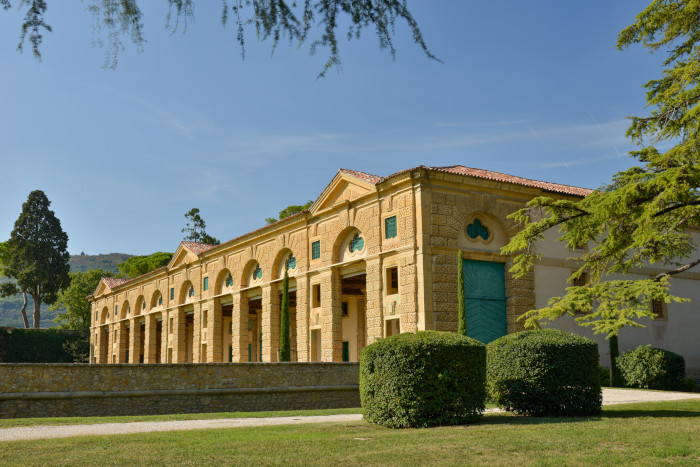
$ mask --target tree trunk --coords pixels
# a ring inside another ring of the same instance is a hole
[[[623,387],[620,372],[616,365],[616,360],[619,355],[619,349],[618,340],[617,336],[612,336],[608,339],[609,343],[609,353],[610,375],[610,387]]]
[[[23,318],[24,326],[25,329],[29,329],[29,325],[28,318],[26,312],[26,308],[28,303],[27,294],[26,292],[22,292],[23,301],[23,305],[21,309],[21,313]]]
[[[34,306],[33,315],[33,328],[35,329],[39,329],[40,327],[40,314],[41,298],[37,295],[32,295],[33,302]]]

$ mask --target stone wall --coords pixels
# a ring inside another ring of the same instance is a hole
[[[54,364],[0,364],[0,418],[79,416],[98,416],[246,411],[290,410],[359,407],[359,363],[257,363],[253,364],[199,364],[145,365],[123,364],[112,365]]]

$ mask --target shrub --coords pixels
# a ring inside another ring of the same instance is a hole
[[[598,367],[600,384],[602,386],[611,386],[610,381],[610,373],[609,368],[600,366]]]
[[[562,331],[547,329],[548,330],[525,331],[504,336],[487,345],[487,379],[490,396],[500,406],[506,410],[537,416],[583,416],[599,413],[602,401],[600,380],[598,346],[593,340]]]
[[[683,357],[668,350],[653,348],[648,344],[626,352],[618,358],[617,365],[621,372],[626,386],[636,388],[670,390],[683,390],[685,386],[685,362]]]
[[[362,350],[360,365],[360,394],[365,420],[393,428],[438,426],[461,424],[478,420],[482,415],[486,395],[485,384],[486,353],[484,344],[474,339],[447,332],[422,331],[415,333],[405,333],[380,340]]]
[[[77,356],[72,353],[65,347],[74,341],[83,341],[83,353],[89,353],[89,338],[87,332],[64,330],[54,328],[46,329],[16,329],[5,327],[0,327],[0,362],[5,363],[71,363],[76,361]]]

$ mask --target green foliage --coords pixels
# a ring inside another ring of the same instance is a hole
[[[601,387],[605,387],[610,386],[610,372],[609,368],[608,368],[600,366],[598,367],[599,379]]]
[[[259,41],[271,40],[273,52],[280,40],[286,38],[300,48],[306,43],[310,44],[309,50],[312,55],[319,47],[329,49],[329,56],[319,76],[324,76],[329,67],[340,67],[340,50],[337,30],[340,24],[348,22],[347,39],[359,39],[363,28],[370,27],[374,28],[381,50],[388,49],[394,58],[395,52],[393,41],[396,20],[403,20],[410,30],[414,41],[430,59],[438,60],[428,49],[417,22],[407,8],[405,0],[337,0],[332,2],[305,0],[301,2],[285,0],[236,0],[229,6],[228,0],[223,0],[221,21],[225,27],[229,22],[229,16],[233,17],[236,39],[241,48],[241,55],[245,56],[245,30],[252,26]],[[107,47],[105,66],[116,68],[119,51],[123,49],[122,37],[128,37],[138,50],[142,50],[146,42],[143,32],[143,17],[138,0],[95,0],[87,7],[93,16],[95,43],[101,47],[106,43]],[[51,32],[51,26],[44,21],[48,1],[42,0],[29,2],[20,0],[19,9],[26,8],[18,48],[21,52],[28,32],[34,56],[41,59],[40,47],[42,40],[42,30]],[[174,32],[181,26],[184,32],[187,28],[187,23],[194,20],[194,0],[167,0],[168,10],[165,26]],[[311,38],[312,25],[323,25],[317,38]],[[10,9],[10,0],[0,0],[5,9]],[[101,37],[103,29],[106,33],[106,40]]]
[[[647,104],[652,110],[647,117],[632,117],[627,136],[641,148],[630,153],[641,165],[616,174],[610,183],[580,200],[557,200],[547,197],[536,198],[511,217],[525,226],[501,252],[516,255],[512,271],[517,278],[530,271],[537,257],[537,244],[546,230],[557,226],[563,234],[559,240],[570,246],[592,243],[594,247],[580,257],[579,268],[571,277],[578,277],[584,270],[590,274],[590,283],[584,287],[569,287],[565,296],[552,298],[548,307],[527,313],[526,327],[536,327],[539,320],[551,320],[575,310],[592,312],[577,319],[581,325],[593,326],[594,331],[612,336],[625,326],[641,326],[637,319],[654,318],[649,305],[652,299],[668,302],[684,300],[669,294],[669,278],[700,264],[700,258],[689,228],[700,225],[700,137],[700,19],[700,3],[693,1],[654,0],[619,36],[617,45],[621,50],[633,44],[642,44],[652,52],[661,50],[666,56],[662,78],[647,82]],[[615,273],[625,275],[632,269],[645,266],[647,262],[664,269],[654,277],[636,280],[628,279],[603,282],[604,277]]]
[[[91,320],[91,307],[90,302],[85,298],[89,295],[93,294],[102,277],[110,277],[112,274],[108,271],[96,270],[85,272],[74,272],[70,273],[71,280],[69,286],[59,292],[57,301],[51,307],[52,310],[65,310],[57,315],[54,321],[58,324],[60,329],[68,329],[88,331]]]
[[[127,254],[115,253],[92,255],[86,255],[81,253],[80,255],[71,255],[69,261],[71,272],[87,272],[87,271],[100,269],[115,275],[120,272],[117,266],[133,256]]]
[[[23,206],[7,244],[7,256],[4,260],[4,273],[9,277],[14,278],[20,291],[31,295],[34,306],[33,322],[34,328],[40,328],[40,307],[42,302],[50,304],[56,300],[58,291],[68,285],[70,279],[68,275],[69,269],[67,246],[68,237],[62,229],[60,222],[49,208],[50,202],[41,190],[32,191]]]
[[[314,203],[310,199],[306,204],[302,205],[292,205],[288,206],[279,212],[279,218],[266,218],[266,222],[268,225],[296,214],[306,210]]]
[[[286,266],[285,268],[283,282],[281,308],[281,323],[280,346],[280,361],[287,362],[291,360],[290,322],[289,295],[289,279]]]
[[[459,335],[467,336],[466,309],[466,296],[464,280],[464,276],[462,252],[460,249],[458,252],[457,264],[458,270],[458,314],[459,318],[458,331]]]
[[[638,347],[623,354],[617,359],[617,364],[621,372],[626,386],[645,389],[680,390],[685,389],[685,361],[682,356],[666,350],[654,348],[648,345]]]
[[[145,256],[136,256],[130,257],[124,262],[118,265],[118,270],[120,271],[120,275],[130,278],[135,278],[154,270],[167,265],[172,258],[173,254],[164,252],[158,252]]]
[[[64,349],[64,343],[74,341],[79,337],[87,341],[87,332],[52,329],[22,329],[0,328],[0,362],[7,363],[71,363],[76,361],[73,355]]]
[[[221,244],[219,240],[207,234],[205,230],[206,224],[199,214],[199,208],[194,208],[184,214],[187,220],[186,227],[182,229],[182,232],[186,234],[184,241],[189,241],[199,243],[215,245]]]
[[[586,416],[600,412],[602,400],[598,359],[598,346],[593,340],[563,331],[550,329],[531,331],[525,331],[504,336],[487,345],[487,378],[488,390],[492,399],[506,410],[534,416]]]
[[[485,346],[474,339],[452,333],[432,331],[420,331],[415,334],[405,333],[377,341],[362,350],[360,364],[360,394],[365,420],[389,427],[401,428],[462,424],[480,419],[485,406]]]
[[[604,385],[614,387],[622,387],[623,383],[619,368],[616,363],[619,356],[619,344],[617,335],[608,336],[609,352],[609,381]]]

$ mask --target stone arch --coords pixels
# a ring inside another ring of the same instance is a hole
[[[486,211],[473,211],[465,216],[461,221],[458,236],[458,244],[460,248],[467,249],[472,249],[476,248],[496,252],[500,252],[500,248],[508,243],[508,238],[506,229],[498,216]]]
[[[178,299],[178,304],[180,305],[196,301],[197,297],[197,291],[190,280],[186,280],[182,285],[179,292]]]
[[[105,306],[101,309],[103,310],[100,312],[99,320],[99,324],[105,324],[109,313],[109,310],[107,306]]]
[[[119,308],[119,314],[118,319],[124,319],[128,316],[129,316],[131,311],[130,306],[128,299],[123,301]]]
[[[366,255],[368,249],[366,240],[362,232],[356,226],[349,226],[342,230],[336,238],[333,247],[333,262],[336,263],[362,258]],[[362,248],[352,252],[349,251],[349,245],[356,237],[356,234],[358,239],[362,239]]]
[[[152,309],[156,308],[164,306],[163,305],[163,294],[159,291],[161,290],[156,289],[153,293],[151,297],[150,304],[149,308]]]
[[[290,256],[294,256],[295,264],[293,268],[290,264],[290,267],[287,273],[291,276],[295,274],[298,270],[300,266],[298,259],[291,249],[287,248],[282,248],[278,253],[275,258],[272,269],[273,271],[273,275],[272,280],[281,279],[284,274],[285,263],[289,260]]]
[[[245,267],[243,268],[239,283],[241,284],[241,287],[250,287],[262,283],[266,278],[266,272],[269,280],[269,271],[262,270],[262,267],[259,262],[255,259],[251,259],[245,263]],[[259,267],[262,271],[262,278],[256,279],[253,278],[253,272]]]
[[[215,295],[219,295],[233,290],[236,285],[233,276],[232,272],[227,268],[223,268],[217,275],[214,288]],[[228,284],[230,275],[231,286]]]
[[[143,295],[139,295],[135,303],[134,314],[134,316],[140,315],[144,312],[146,311],[146,302]]]

